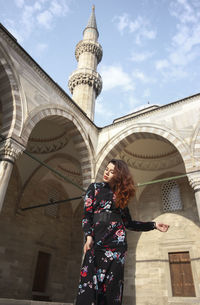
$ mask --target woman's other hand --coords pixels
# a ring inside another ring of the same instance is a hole
[[[83,249],[84,250],[84,254],[90,249],[92,248],[94,242],[92,236],[87,236],[87,239]]]
[[[169,225],[161,223],[156,223],[155,225],[156,229],[162,232],[167,232],[169,227]]]

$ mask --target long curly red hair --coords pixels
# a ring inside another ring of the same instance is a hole
[[[135,188],[133,180],[127,164],[122,160],[117,159],[113,159],[108,162],[108,164],[111,163],[115,166],[114,169],[114,175],[112,179],[109,184],[116,196],[116,207],[125,208],[128,204],[129,199],[135,195]]]

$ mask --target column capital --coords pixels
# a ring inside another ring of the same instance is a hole
[[[8,138],[0,143],[0,159],[2,160],[6,160],[12,162],[13,162],[22,154],[25,149],[26,148],[14,140],[10,138]]]
[[[195,191],[200,190],[200,171],[196,171],[198,172],[191,173],[187,175],[188,177],[189,183],[190,185]]]

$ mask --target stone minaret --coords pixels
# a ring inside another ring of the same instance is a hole
[[[76,71],[72,73],[69,79],[68,85],[71,92],[73,100],[79,105],[91,120],[95,119],[94,118],[95,98],[100,94],[102,87],[102,80],[100,74],[96,72],[98,65],[102,58],[102,49],[101,45],[97,42],[99,34],[97,28],[95,13],[95,9],[93,5],[91,16],[83,33],[83,40],[78,43],[76,47],[75,54],[76,58],[78,62],[78,67]]]

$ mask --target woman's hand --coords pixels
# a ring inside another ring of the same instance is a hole
[[[155,225],[156,229],[157,229],[162,232],[167,232],[169,227],[169,225],[161,223],[156,223]]]
[[[84,254],[90,249],[92,248],[94,242],[92,236],[87,236],[87,239],[83,249],[84,250]]]

